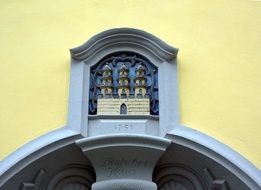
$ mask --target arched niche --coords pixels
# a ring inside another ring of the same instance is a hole
[[[80,132],[85,136],[92,136],[93,125],[97,126],[102,122],[98,119],[92,118],[89,117],[89,104],[90,74],[91,68],[102,60],[107,56],[116,54],[119,52],[124,52],[143,57],[158,68],[158,76],[162,76],[158,78],[158,100],[160,103],[158,116],[160,119],[158,120],[154,117],[147,119],[147,123],[154,123],[154,130],[158,130],[154,134],[161,137],[165,136],[167,132],[173,129],[179,122],[178,96],[177,73],[177,58],[178,49],[170,46],[156,37],[146,32],[140,30],[128,28],[121,28],[117,29],[112,29],[98,34],[79,47],[71,49],[71,55],[72,57],[70,91],[69,104],[68,125]],[[172,102],[173,106],[168,106],[170,101]],[[169,123],[169,125],[165,125],[165,123]],[[144,124],[144,128],[146,128],[146,124]],[[171,91],[167,89],[172,89]]]

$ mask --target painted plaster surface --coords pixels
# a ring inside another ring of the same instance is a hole
[[[54,129],[66,124],[70,59],[68,49],[80,45],[83,41],[104,30],[116,27],[131,27],[143,29],[159,37],[170,44],[180,48],[178,60],[179,86],[181,117],[181,123],[207,134],[221,141],[239,152],[257,166],[261,167],[260,132],[261,114],[261,74],[261,58],[260,54],[261,42],[261,1],[230,0],[210,1],[205,0],[199,1],[168,1],[160,2],[155,0],[145,1],[87,1],[39,1],[35,1],[1,1],[0,12],[0,85],[1,89],[0,98],[0,157],[2,158],[27,142]]]

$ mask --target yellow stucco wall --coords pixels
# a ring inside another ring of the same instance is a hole
[[[142,29],[159,37],[170,44],[179,48],[178,63],[181,118],[182,123],[212,136],[235,149],[261,169],[261,166],[261,71],[261,1],[241,0],[167,0],[163,1],[153,0],[110,0],[106,1],[82,0],[75,1],[69,0],[33,0],[19,1],[1,0],[0,5],[0,153],[0,159],[4,157],[25,143],[49,131],[62,126],[66,124],[67,110],[70,57],[68,49],[79,45],[97,33],[110,28],[119,27],[132,27]]]

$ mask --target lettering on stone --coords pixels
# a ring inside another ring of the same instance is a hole
[[[101,166],[106,171],[107,175],[106,177],[110,177],[114,176],[119,177],[126,177],[135,176],[136,174],[136,168],[144,168],[151,167],[151,163],[150,162],[146,160],[132,159],[118,158],[120,159],[107,158],[102,161]]]
[[[131,124],[115,124],[114,126],[114,130],[118,132],[123,132],[132,131],[133,127],[133,125]]]
[[[109,172],[107,176],[107,177],[116,176],[121,177],[119,176],[123,177],[127,177],[134,176],[136,173],[136,169],[124,168],[119,167],[115,168],[110,168],[110,167],[108,168]]]

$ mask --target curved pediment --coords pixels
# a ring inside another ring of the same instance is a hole
[[[101,50],[113,46],[121,45],[123,44],[127,46],[131,45],[135,45],[139,47],[145,48],[157,56],[163,59],[168,61],[175,58],[178,52],[178,49],[171,46],[167,44],[155,36],[151,34],[144,31],[131,28],[117,28],[115,29],[111,29],[100,33],[94,36],[81,46],[71,49],[70,50],[72,58],[78,60],[83,60],[87,59],[91,57]]]

